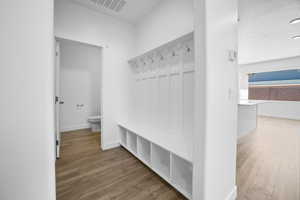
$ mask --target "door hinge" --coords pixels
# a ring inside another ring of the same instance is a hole
[[[56,141],[56,146],[60,145],[59,144],[59,141],[57,139]]]

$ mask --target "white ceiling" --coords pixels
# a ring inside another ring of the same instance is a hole
[[[257,61],[262,60],[275,59],[300,55],[300,40],[294,40],[290,38],[295,35],[300,35],[300,23],[291,25],[289,21],[300,16],[300,0],[240,0],[239,11],[240,20],[239,27],[239,32],[241,56],[245,62]]]
[[[118,13],[114,12],[111,11],[105,8],[97,7],[93,5],[90,1],[91,0],[70,0],[76,3],[91,9],[113,16],[117,18],[134,24],[136,23],[142,18],[146,15],[158,4],[163,0],[124,0],[127,2],[123,9]]]

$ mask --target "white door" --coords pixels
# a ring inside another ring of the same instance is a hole
[[[60,156],[60,152],[61,136],[59,122],[60,108],[60,104],[62,104],[60,96],[60,49],[59,42],[56,41],[56,49],[55,55],[56,53],[55,62],[55,124],[56,142],[56,157],[59,158]]]

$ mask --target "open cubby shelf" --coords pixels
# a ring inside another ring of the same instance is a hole
[[[150,165],[151,157],[151,143],[143,138],[142,137],[138,137],[138,141],[137,145],[138,149],[138,156],[141,160],[149,165]]]
[[[179,155],[146,138],[143,137],[130,129],[127,128],[122,125],[119,125],[120,135],[120,144],[131,153],[140,160],[157,174],[167,181],[171,185],[186,197],[190,200],[192,196],[193,165],[190,161],[185,158],[180,157]]]
[[[175,184],[177,189],[187,192],[187,194],[192,194],[192,187],[193,169],[193,165],[190,163],[186,161],[175,155],[172,155],[171,167],[172,165],[171,174],[172,179],[171,181]]]
[[[151,162],[153,169],[164,177],[170,178],[170,156],[171,156],[170,152],[152,143],[151,156]]]
[[[120,135],[120,142],[123,146],[127,146],[127,136],[126,132],[127,130],[122,127],[119,127]]]
[[[192,162],[192,142],[189,138],[185,137],[180,134],[173,133],[171,134],[167,134],[156,129],[150,128],[151,127],[143,128],[140,126],[124,122],[119,122],[119,126],[124,128],[131,132],[132,132],[141,137],[159,146],[160,146],[178,156],[190,162]]]
[[[134,154],[137,154],[137,135],[136,135],[133,133],[129,131],[127,131],[127,146],[128,150]]]

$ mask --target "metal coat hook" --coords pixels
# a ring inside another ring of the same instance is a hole
[[[191,48],[189,47],[187,47],[187,52],[190,52],[191,50]]]
[[[148,59],[150,59],[151,63],[154,63],[154,59],[150,56],[148,56]]]
[[[141,62],[145,67],[146,63],[144,59],[141,59]]]

